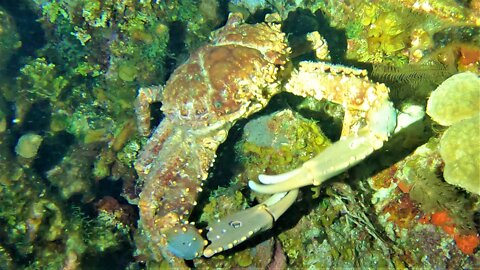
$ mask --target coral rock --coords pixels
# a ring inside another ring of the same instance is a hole
[[[480,132],[479,128],[480,120],[480,113],[476,116],[459,122],[451,126],[443,135],[440,144],[440,153],[445,162],[444,177],[447,182],[453,185],[459,186],[470,192],[480,195]]]
[[[427,108],[427,113],[433,120],[442,125],[449,126],[458,121],[474,116],[480,109],[480,79],[476,74],[469,72],[464,72],[452,76],[443,82],[431,95],[428,101]]]

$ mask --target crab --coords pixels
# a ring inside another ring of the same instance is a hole
[[[256,234],[272,227],[274,222],[295,202],[299,187],[310,185],[319,185],[327,179],[348,169],[382,146],[396,126],[396,112],[388,96],[389,89],[383,84],[373,82],[368,79],[366,71],[322,62],[301,62],[292,72],[289,63],[290,48],[273,15],[266,17],[266,23],[244,24],[240,14],[230,14],[226,25],[214,33],[211,42],[191,54],[189,59],[175,70],[164,87],[158,86],[140,88],[136,106],[140,132],[148,136],[150,119],[149,104],[161,101],[164,118],[151,135],[135,164],[139,177],[144,184],[138,203],[140,214],[139,228],[150,259],[157,261],[166,260],[173,266],[182,266],[184,260],[190,260],[200,256],[209,257],[235,246]],[[268,200],[256,206],[223,218],[212,224],[206,236],[210,243],[202,237],[202,233],[189,218],[210,168],[214,163],[218,146],[225,141],[229,130],[237,120],[248,117],[265,107],[271,97],[281,92],[289,92],[295,95],[327,100],[342,105],[345,110],[341,138],[320,154],[297,169],[277,176],[259,175],[260,182],[249,181],[249,186],[253,191],[273,194]]]

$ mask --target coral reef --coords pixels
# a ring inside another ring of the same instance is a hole
[[[298,199],[270,231],[258,235],[227,252],[187,262],[187,266],[209,269],[216,268],[387,268],[476,268],[480,259],[479,147],[478,80],[480,73],[480,1],[423,0],[377,1],[261,1],[173,0],[169,1],[93,0],[20,0],[0,2],[0,194],[0,269],[135,269],[168,267],[168,261],[153,262],[148,250],[158,248],[140,236],[138,206],[140,193],[145,186],[144,179],[138,177],[133,165],[148,140],[138,135],[133,102],[138,89],[163,84],[188,57],[216,35],[230,12],[241,12],[249,24],[263,22],[278,23],[291,48],[292,61],[279,75],[278,85],[283,86],[300,61],[319,60],[347,66],[354,65],[368,70],[370,78],[387,85],[396,108],[403,112],[416,108],[430,116],[395,135],[384,148],[354,168],[319,187],[302,188]],[[221,218],[264,202],[268,197],[250,190],[247,183],[262,174],[277,174],[293,169],[322,151],[340,136],[342,120],[347,112],[340,106],[314,99],[282,95],[270,101],[266,110],[234,125],[224,143],[213,153],[217,156],[200,197],[188,220],[197,222],[197,227],[204,227]],[[241,76],[251,79],[251,73],[238,74],[239,67],[219,66],[215,71],[235,81]],[[143,119],[144,124],[164,123],[164,115],[154,108],[151,115]],[[185,239],[172,237],[174,247],[180,247]],[[181,108],[172,105],[168,112],[182,112]],[[220,103],[208,111],[220,112]],[[159,162],[170,161],[173,155],[168,155]],[[243,57],[230,51],[223,55]],[[177,94],[169,98],[178,102]]]
[[[400,257],[405,266],[412,267],[422,266],[439,267],[445,267],[452,264],[468,266],[475,262],[475,258],[461,255],[466,254],[471,255],[473,250],[479,245],[479,237],[475,228],[474,213],[479,210],[475,197],[466,196],[450,185],[444,182],[441,176],[443,165],[438,149],[439,140],[434,138],[403,160],[381,173],[369,178],[369,183],[375,191],[372,197],[372,201],[377,212],[380,224],[384,227],[387,234],[403,251]],[[449,259],[445,261],[445,254],[450,254]],[[412,252],[410,248],[416,248],[419,252]],[[377,184],[382,183],[383,187]]]
[[[99,259],[84,261],[93,255],[97,258],[118,252],[128,246],[130,241],[129,230],[118,230],[118,225],[106,222],[101,215],[88,217],[77,207],[73,207],[57,196],[45,184],[41,178],[32,168],[24,167],[21,163],[16,161],[11,152],[12,142],[7,134],[2,134],[0,146],[0,169],[3,173],[0,177],[1,201],[0,213],[1,233],[3,235],[1,244],[2,248],[1,262],[4,269],[40,269],[48,267],[56,269],[70,269],[80,267],[98,267],[103,264]],[[28,260],[29,256],[36,260]]]
[[[441,139],[440,146],[440,153],[445,163],[444,174],[445,180],[449,183],[463,188],[470,192],[480,195],[480,143],[479,145],[480,137],[479,127],[480,119],[480,114],[477,114],[476,116],[460,121],[451,126],[444,134]]]

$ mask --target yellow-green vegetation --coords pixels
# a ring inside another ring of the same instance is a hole
[[[214,222],[220,218],[232,213],[236,211],[247,207],[246,200],[241,192],[230,187],[226,188],[220,186],[217,190],[213,191],[209,199],[209,201],[202,210],[200,221],[209,223]]]
[[[413,23],[408,21],[415,18],[417,24],[422,22],[420,20],[421,16],[414,17],[407,10],[395,8],[388,4],[382,3],[382,5],[374,3],[368,2],[363,4],[359,4],[355,11],[355,15],[346,25],[347,36],[351,41],[353,46],[351,50],[347,51],[347,58],[356,59],[361,62],[388,63],[398,65],[406,63],[407,57],[402,51],[408,47],[409,37],[411,33]]]
[[[64,76],[60,75],[58,70],[55,64],[47,62],[46,58],[40,57],[33,60],[22,68],[20,70],[22,75],[18,78],[19,88],[26,97],[32,101],[43,98],[48,99],[53,102],[55,102],[63,89],[68,85],[68,81]]]
[[[389,56],[402,49],[405,48],[406,44],[407,36],[404,34],[407,30],[400,14],[388,12],[379,12],[374,10],[367,13],[371,15],[362,20],[362,25],[369,26],[368,35],[368,49],[371,54],[381,54]],[[376,15],[371,16],[372,13]]]
[[[235,254],[234,259],[234,260],[238,266],[242,267],[246,267],[250,266],[253,262],[254,257],[253,259],[252,255],[249,250],[244,250]]]
[[[161,1],[154,4],[147,1],[82,0],[73,2],[65,0],[55,1],[48,1],[34,0],[34,7],[42,13],[42,21],[47,28],[53,24],[57,25],[54,35],[58,38],[63,38],[62,47],[56,49],[70,61],[77,59],[70,66],[78,65],[77,72],[103,74],[113,80],[119,79],[130,83],[134,78],[142,85],[148,85],[160,82],[165,78],[164,61],[167,55],[167,45],[170,40],[169,31],[169,24],[176,23],[181,27],[175,34],[186,35],[175,37],[175,42],[179,44],[174,49],[181,49],[181,42],[185,42],[188,49],[194,49],[207,39],[210,32],[220,21],[218,17],[218,1]],[[73,47],[79,55],[66,55]],[[104,66],[108,63],[109,67]]]
[[[0,246],[0,261],[2,269],[61,269],[69,266],[81,264],[83,268],[96,269],[103,263],[100,259],[88,260],[93,256],[97,258],[128,248],[130,230],[127,225],[123,226],[119,221],[102,215],[95,217],[88,217],[77,207],[71,207],[71,202],[67,202],[59,198],[31,168],[25,168],[15,161],[11,148],[11,143],[6,134],[0,134],[0,194],[0,224],[0,233],[3,237]]]

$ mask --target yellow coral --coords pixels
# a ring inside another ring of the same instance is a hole
[[[445,126],[449,126],[458,121],[469,118],[480,112],[480,78],[475,74],[471,72],[464,72],[452,76],[443,82],[431,95],[428,101],[427,108],[427,114],[436,122]]]
[[[470,192],[480,195],[480,83],[480,79],[476,74],[469,72],[454,75],[443,82],[430,96],[427,106],[427,112],[434,121],[447,126],[451,125],[443,135],[440,142],[440,153],[445,163],[444,174],[445,181],[450,184],[461,187]]]
[[[398,14],[385,10],[380,10],[377,18],[372,18],[368,27],[367,42],[368,46],[368,50],[370,53],[375,55],[380,59],[384,56],[393,56],[398,52],[405,48],[407,36],[406,26],[402,18]],[[366,21],[361,22],[365,23]]]
[[[452,125],[444,134],[440,142],[440,153],[445,162],[444,177],[446,181],[450,184],[461,187],[470,192],[480,195],[480,113],[474,117],[466,119]]]

